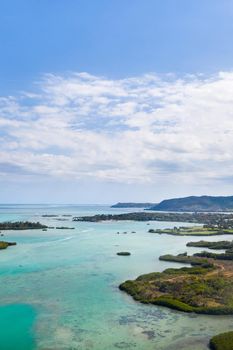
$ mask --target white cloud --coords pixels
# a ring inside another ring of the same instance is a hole
[[[222,72],[211,77],[195,76],[186,76],[181,79],[170,75],[160,77],[152,74],[118,80],[111,80],[104,77],[96,77],[85,73],[73,74],[65,76],[46,75],[41,82],[36,85],[37,92],[26,92],[18,97],[0,97],[0,138],[1,142],[0,159],[0,172],[2,176],[11,171],[16,177],[30,174],[77,179],[84,178],[94,178],[104,181],[127,182],[147,182],[156,183],[159,179],[167,177],[167,181],[182,181],[186,183],[193,183],[224,180],[229,177],[233,169],[233,72]],[[3,166],[9,163],[15,167]],[[16,169],[20,169],[19,175]]]

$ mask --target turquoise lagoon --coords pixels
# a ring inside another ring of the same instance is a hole
[[[0,220],[34,220],[53,226],[66,226],[75,227],[75,230],[56,230],[6,231],[4,239],[17,241],[18,245],[0,252],[0,329],[1,349],[6,350],[18,349],[63,350],[75,349],[84,350],[114,350],[118,349],[155,350],[183,349],[188,350],[206,350],[209,338],[216,333],[233,329],[233,317],[190,315],[155,306],[143,305],[133,301],[131,297],[119,291],[118,285],[127,279],[132,279],[143,273],[162,270],[168,267],[177,267],[182,265],[159,261],[158,257],[162,254],[169,253],[194,252],[199,250],[194,248],[186,248],[186,244],[191,238],[147,233],[149,228],[160,228],[173,227],[177,223],[161,222],[154,223],[126,222],[80,223],[71,221],[72,217],[65,217],[61,215],[83,215],[112,212],[125,212],[125,210],[99,206],[0,206]],[[131,252],[131,257],[120,257],[115,254],[122,250]],[[43,214],[54,214],[64,221],[49,217],[42,217]],[[232,236],[207,238],[211,240],[228,239]],[[192,241],[199,238],[192,237]]]
[[[35,348],[34,336],[31,330],[33,324],[35,320],[35,312],[33,308],[27,305],[15,304],[0,306],[0,326],[1,340],[0,349],[7,350],[16,349],[18,350],[31,349]]]

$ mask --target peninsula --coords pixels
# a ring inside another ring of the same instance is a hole
[[[215,257],[211,258],[196,254],[193,256],[189,256],[185,253],[176,256],[170,255],[161,256],[160,260],[191,264],[191,267],[173,268],[166,269],[162,272],[156,272],[143,275],[134,280],[129,280],[123,283],[119,286],[120,290],[124,291],[131,295],[134,299],[143,303],[148,303],[158,305],[166,306],[170,308],[185,312],[193,312],[201,314],[207,314],[220,315],[233,314],[233,304],[232,300],[233,286],[233,266],[232,262],[228,261],[227,253],[223,254],[222,261],[215,260]]]
[[[217,242],[200,241],[187,243],[187,247],[204,247],[210,249],[225,249],[225,253],[217,254],[208,252],[197,253],[191,256],[186,253],[176,255],[167,254],[159,257],[160,260],[192,265],[189,267],[183,267],[179,269],[169,268],[161,272],[154,272],[140,276],[135,280],[128,280],[120,285],[119,289],[126,292],[132,296],[136,301],[169,307],[169,308],[188,313],[193,312],[199,314],[224,315],[233,315],[233,301],[232,297],[233,291],[233,248],[232,250],[233,241],[221,241]],[[215,336],[210,339],[209,345],[212,350],[232,350],[233,332],[227,332]]]

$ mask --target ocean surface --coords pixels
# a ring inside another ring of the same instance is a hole
[[[114,222],[90,223],[72,222],[72,217],[62,215],[92,215],[98,213],[118,213],[129,212],[135,210],[115,209],[105,206],[0,205],[0,221],[24,220],[37,221],[52,226],[64,226],[75,227],[74,231],[53,229],[49,230],[5,231],[3,239],[17,242],[17,246],[0,251],[0,348],[4,350],[30,350],[34,349],[47,350],[114,350],[118,349],[157,350],[183,349],[188,350],[206,350],[209,338],[215,334],[233,329],[233,317],[195,315],[177,312],[162,307],[140,304],[118,289],[119,284],[128,279],[133,279],[140,274],[163,270],[168,267],[181,267],[182,265],[157,260],[161,254],[170,253],[177,254],[187,251],[191,253],[201,250],[197,248],[187,248],[186,244],[191,238],[148,233],[148,229],[172,227],[182,223],[158,222]],[[115,255],[120,251],[130,251],[132,256],[124,257]],[[209,240],[233,239],[230,235],[218,237],[208,237]],[[57,215],[59,217],[41,217],[46,214]],[[200,238],[192,237],[192,241]]]

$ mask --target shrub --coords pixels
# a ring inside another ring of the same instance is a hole
[[[118,252],[117,255],[122,256],[129,256],[132,254],[129,252]]]
[[[180,311],[187,312],[194,312],[195,310],[195,308],[191,306],[176,299],[175,299],[168,297],[160,297],[156,299],[155,299],[153,303],[157,305],[165,306],[170,308],[173,309]]]
[[[210,345],[210,349],[215,350],[232,350],[233,348],[233,331],[229,332],[228,332],[217,335],[212,338],[211,339],[209,345]]]

